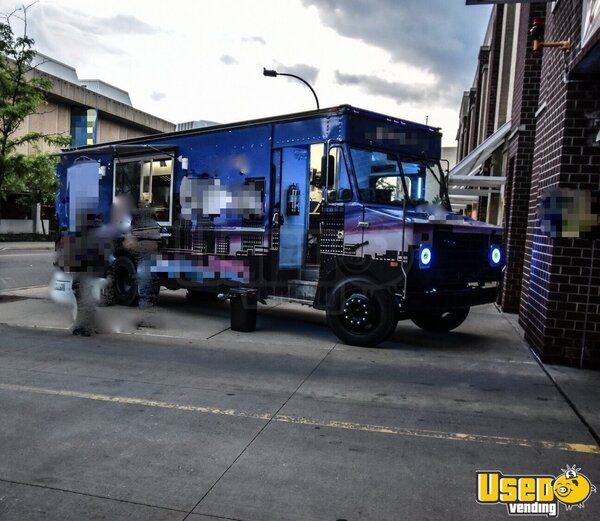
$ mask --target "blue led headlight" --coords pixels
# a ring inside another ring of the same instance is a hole
[[[421,244],[419,250],[419,254],[418,256],[420,269],[426,269],[430,268],[432,260],[432,251],[430,246]]]
[[[499,245],[491,244],[489,250],[488,256],[491,267],[498,267],[502,260],[502,250]]]

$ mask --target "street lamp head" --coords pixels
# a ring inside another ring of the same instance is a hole
[[[267,69],[263,67],[263,74],[264,76],[273,77],[277,77],[278,75],[277,71],[273,70]]]
[[[283,76],[295,78],[305,84],[311,91],[315,99],[318,110],[320,108],[318,99],[316,94],[314,90],[308,82],[299,76],[289,73],[279,73],[274,70],[267,69],[263,67],[263,75],[271,77]]]

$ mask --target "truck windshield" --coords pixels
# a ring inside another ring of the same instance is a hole
[[[359,192],[359,196],[362,201],[367,202],[403,205],[405,197],[407,205],[427,211],[431,207],[441,206],[447,210],[451,210],[444,181],[443,172],[437,162],[419,158],[404,157],[391,153],[361,149],[352,147],[351,154]]]

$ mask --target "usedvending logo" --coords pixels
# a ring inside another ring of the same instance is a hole
[[[505,475],[498,471],[477,471],[477,502],[482,505],[499,504],[506,505],[508,515],[521,516],[525,515],[530,516],[535,515],[551,517],[557,517],[559,513],[559,504],[563,504],[568,512],[574,507],[584,508],[585,503],[592,493],[596,492],[596,488],[587,477],[579,472],[582,469],[567,465],[559,476],[545,475]]]

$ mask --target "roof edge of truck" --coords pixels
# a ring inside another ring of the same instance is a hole
[[[61,149],[61,154],[70,154],[82,152],[91,152],[96,149],[107,148],[118,145],[131,144],[138,144],[151,140],[200,134],[206,134],[226,130],[231,130],[271,123],[277,123],[307,119],[320,115],[339,115],[345,113],[354,113],[385,120],[397,124],[408,124],[430,132],[439,133],[441,129],[424,124],[371,111],[346,104],[327,108],[268,117],[216,125],[200,128],[153,134],[132,138],[76,147]]]

